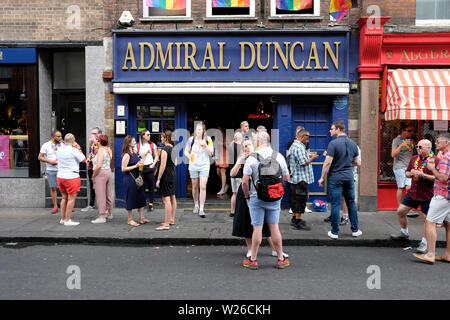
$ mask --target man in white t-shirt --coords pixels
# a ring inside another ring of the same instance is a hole
[[[58,211],[57,198],[57,173],[58,171],[56,153],[57,149],[61,146],[62,135],[60,131],[54,131],[52,135],[52,139],[42,145],[38,158],[38,160],[46,164],[46,174],[48,183],[50,188],[53,205],[53,209],[51,211],[52,214],[54,214]]]
[[[253,228],[251,257],[243,261],[243,266],[252,269],[258,269],[257,255],[262,239],[262,229],[265,220],[269,227],[274,248],[277,253],[278,259],[276,267],[281,269],[289,266],[289,260],[283,256],[282,247],[282,238],[278,227],[280,211],[281,199],[277,201],[268,202],[258,199],[257,192],[255,188],[259,180],[259,175],[258,170],[259,162],[256,157],[250,156],[246,161],[243,169],[242,188],[243,192],[248,204]],[[270,145],[270,137],[268,133],[264,131],[259,131],[256,137],[259,157],[266,158],[275,157],[274,152]],[[281,169],[281,174],[284,181],[289,181],[290,177],[286,162],[283,156],[276,151],[276,161],[277,161]]]

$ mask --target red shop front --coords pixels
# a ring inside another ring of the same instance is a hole
[[[450,33],[382,33],[377,52],[371,51],[370,63],[376,68],[371,69],[380,71],[378,78],[380,82],[379,103],[378,158],[377,191],[377,210],[396,210],[398,206],[396,198],[396,192],[397,188],[393,171],[393,159],[391,155],[392,141],[400,132],[400,126],[405,122],[415,128],[414,140],[427,139],[431,140],[435,149],[434,141],[440,132],[445,132],[449,131],[450,107]],[[363,39],[367,33],[361,32],[361,53],[367,51],[367,45],[371,36],[369,31],[367,38]],[[387,21],[389,17],[382,17],[382,23]],[[362,29],[368,27],[364,23]],[[361,54],[361,60],[366,56]],[[373,73],[371,79],[376,79]],[[378,66],[373,65],[376,61]],[[373,55],[378,55],[375,59]]]

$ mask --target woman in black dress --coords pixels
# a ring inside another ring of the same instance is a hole
[[[146,204],[146,200],[144,190],[141,186],[138,190],[135,180],[139,175],[139,166],[143,166],[143,162],[135,152],[133,151],[136,144],[136,140],[133,136],[129,135],[124,138],[122,153],[122,160],[121,169],[123,173],[123,183],[126,193],[126,209],[128,216],[128,224],[135,227],[149,222],[151,221],[144,218],[144,208]],[[132,209],[138,209],[140,216],[140,224],[134,221],[132,215]]]
[[[177,203],[175,195],[176,187],[176,159],[173,163],[172,154],[173,147],[174,145],[172,139],[172,132],[169,130],[165,130],[161,135],[161,141],[164,146],[161,151],[160,161],[160,165],[156,187],[159,188],[165,208],[165,220],[160,227],[156,228],[156,231],[169,230],[171,225],[174,225],[175,221],[175,214],[177,206]]]
[[[251,219],[247,202],[242,189],[242,185],[240,185],[236,197],[236,204],[233,225],[232,235],[238,237],[244,237],[248,249],[246,257],[250,257],[251,255],[252,240],[253,228],[251,224]],[[242,176],[245,161],[254,150],[253,144],[251,140],[245,140],[242,144],[243,151],[236,162],[230,173],[230,177]],[[263,238],[265,236],[272,250],[272,256],[278,256],[274,248],[269,229],[267,223],[264,223],[262,232]],[[283,252],[283,256],[288,257],[288,255]]]

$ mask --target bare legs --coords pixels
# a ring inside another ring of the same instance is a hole
[[[53,203],[53,209],[57,209],[58,208],[57,203],[57,188],[50,188],[52,201]]]
[[[163,197],[163,202],[165,206],[165,220],[160,227],[159,227],[155,229],[159,231],[164,230],[169,230],[171,224],[172,226],[175,222],[175,215],[177,207],[177,203],[176,198],[175,196],[171,196],[169,197]]]
[[[196,205],[198,205],[200,200],[200,207],[203,208],[206,200],[206,189],[208,178],[209,177],[204,177],[202,176],[198,178],[192,178],[192,193],[195,206]]]
[[[61,220],[65,222],[69,221],[71,219],[71,215],[74,207],[77,196],[77,192],[76,194],[72,194],[62,193],[61,208]]]

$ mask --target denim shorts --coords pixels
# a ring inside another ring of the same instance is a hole
[[[273,202],[265,202],[259,199],[255,196],[250,198],[248,205],[250,213],[251,219],[251,224],[254,226],[262,226],[265,222],[269,224],[278,224],[279,222],[280,211],[281,199],[277,201]]]
[[[208,177],[209,177],[209,168],[206,170],[199,171],[189,170],[190,178]]]
[[[405,186],[411,186],[411,178],[407,178],[406,175],[406,168],[403,168],[399,169],[395,169],[393,170],[395,177],[397,185],[397,187],[401,189],[405,188]]]
[[[50,188],[56,188],[58,187],[57,180],[57,175],[58,171],[54,171],[48,170],[46,172],[48,183]]]

